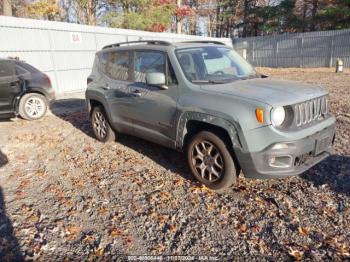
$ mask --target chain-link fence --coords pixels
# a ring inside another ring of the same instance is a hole
[[[273,36],[267,36],[233,39],[233,43],[234,47],[241,55],[246,56],[247,60],[256,66],[275,67],[334,67],[338,57],[343,61],[345,67],[350,67],[350,29],[346,30],[322,31],[316,32],[285,34]]]

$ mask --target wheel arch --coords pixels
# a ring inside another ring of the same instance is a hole
[[[88,107],[89,115],[91,115],[93,108],[97,106],[102,106],[105,110],[105,107],[102,102],[97,99],[93,98],[89,98],[88,100],[87,98],[87,103]]]
[[[88,109],[89,116],[91,117],[92,112],[94,107],[99,106],[101,106],[104,110],[106,114],[107,118],[107,119],[113,128],[115,128],[113,125],[112,120],[111,122],[112,118],[109,109],[106,105],[100,98],[94,97],[89,97],[91,98],[87,98],[86,101]]]
[[[181,115],[178,125],[176,144],[179,149],[183,150],[191,137],[195,134],[199,132],[204,130],[211,131],[219,136],[224,139],[225,143],[229,143],[231,149],[242,148],[242,145],[238,135],[238,126],[222,118],[213,116],[208,114],[195,112],[186,112]]]

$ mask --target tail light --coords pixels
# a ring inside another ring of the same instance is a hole
[[[49,86],[52,86],[51,81],[48,75],[44,74],[44,77],[47,82]]]

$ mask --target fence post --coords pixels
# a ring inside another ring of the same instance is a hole
[[[56,93],[60,93],[60,88],[58,82],[58,78],[56,65],[54,55],[55,52],[54,45],[52,37],[51,30],[47,30],[49,40],[50,52],[50,57],[54,73],[56,88]]]
[[[93,33],[94,37],[95,47],[96,53],[98,50],[98,46],[97,35],[95,31]]]
[[[333,62],[334,48],[334,37],[332,34],[331,38],[330,47],[330,56],[329,63],[329,67],[332,67],[333,66]]]
[[[251,62],[255,65],[256,65],[255,58],[255,41],[252,41],[252,61]]]
[[[304,43],[304,39],[303,34],[300,39],[300,52],[299,63],[299,67],[302,68],[303,66],[303,53]]]
[[[275,67],[278,67],[278,53],[279,49],[278,51],[279,45],[278,44],[278,40],[276,37],[275,48]]]

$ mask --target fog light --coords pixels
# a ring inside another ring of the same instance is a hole
[[[284,143],[280,143],[276,144],[271,148],[276,150],[281,149],[287,149],[288,147],[288,145]]]
[[[279,156],[271,157],[269,160],[269,165],[272,167],[284,168],[291,167],[292,163],[292,157],[288,155],[286,156]]]

